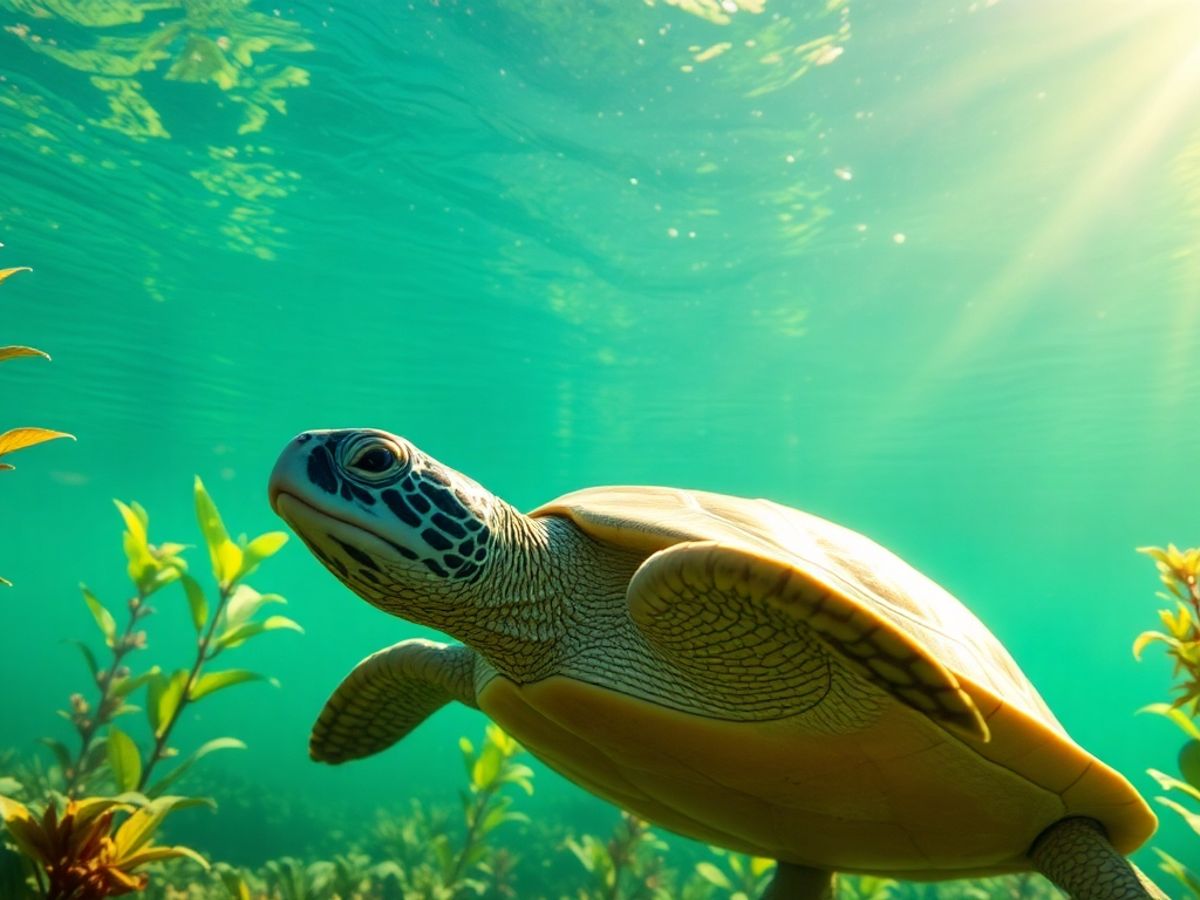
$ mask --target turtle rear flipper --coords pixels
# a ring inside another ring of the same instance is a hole
[[[778,715],[796,714],[819,704],[828,690],[830,677],[827,659],[830,652],[903,703],[962,736],[975,741],[988,741],[988,727],[981,713],[954,675],[923,647],[854,596],[854,588],[815,568],[809,571],[736,547],[710,542],[686,542],[655,553],[640,568],[629,585],[628,598],[631,617],[654,647],[708,691],[736,691],[745,703],[789,701],[790,706],[780,706]]]
[[[410,639],[374,653],[358,664],[330,696],[313,727],[309,744],[310,757],[315,761],[335,764],[372,755],[389,747],[404,737],[435,711],[454,699],[476,709],[473,673],[476,659],[475,653],[462,645],[447,645],[421,639]]]

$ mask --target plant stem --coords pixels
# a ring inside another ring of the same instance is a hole
[[[480,792],[477,796],[477,802],[473,807],[462,849],[448,878],[448,888],[456,885],[461,875],[468,855],[475,842],[479,826],[488,803],[500,785],[495,785]]]
[[[100,727],[110,722],[111,691],[116,674],[125,656],[133,646],[132,639],[136,623],[145,615],[144,601],[147,595],[140,592],[127,603],[130,613],[125,629],[112,645],[112,663],[102,672],[98,682],[99,696],[92,716],[80,730],[81,746],[68,775],[65,792],[68,797],[74,796],[84,775],[82,768]]]
[[[200,675],[201,668],[208,658],[208,651],[217,625],[232,593],[233,585],[220,589],[220,600],[204,632],[197,640],[197,651],[195,659],[181,693],[179,700],[166,725],[156,737],[154,746],[142,770],[136,789],[140,792],[144,789],[155,766],[163,758],[163,754],[172,731],[189,702],[191,692]]]

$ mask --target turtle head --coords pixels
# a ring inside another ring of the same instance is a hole
[[[400,436],[372,429],[306,431],[291,441],[280,456],[269,480],[270,503],[326,567],[360,596],[388,612],[427,624],[444,617],[431,612],[468,592],[487,570],[495,544],[493,530],[504,504],[472,480],[432,459]]]

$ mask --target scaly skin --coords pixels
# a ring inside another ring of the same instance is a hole
[[[364,599],[392,614],[450,633],[484,657],[474,676],[501,675],[521,686],[559,675],[593,683],[682,712],[743,721],[765,718],[755,710],[769,698],[742,669],[734,691],[713,690],[702,677],[722,659],[695,672],[650,643],[630,618],[626,590],[647,553],[601,543],[561,516],[526,517],[464,476],[445,467],[395,436],[366,431],[306,432],[287,449],[272,477],[272,503],[328,568]],[[1046,830],[1030,852],[1031,864],[1078,900],[1165,900],[1165,895],[1112,848],[1098,822],[1069,818]],[[355,744],[354,756],[383,747],[448,699],[472,700],[466,681],[467,650],[449,671],[410,646],[401,661],[383,657],[357,674],[346,705],[338,698],[332,711],[379,717],[378,695],[399,679],[412,696],[393,704],[366,748]],[[782,864],[764,900],[832,900],[834,876],[829,871]],[[820,678],[805,678],[793,686],[793,698],[811,706],[810,695],[840,712],[854,706],[853,698],[835,695]],[[794,640],[811,642],[810,654],[830,654],[828,670],[837,676],[830,648],[815,636],[822,631],[813,623]],[[730,574],[713,568],[687,596],[712,594],[713,582]],[[717,616],[729,603],[718,590],[706,608],[696,600],[699,616]],[[808,604],[812,616],[823,612],[819,598]],[[326,740],[334,757],[341,754],[339,742]],[[770,633],[771,621],[756,625]]]
[[[1167,896],[1142,872],[1116,852],[1109,842],[1102,826],[1094,820],[1083,818],[1069,818],[1056,823],[1039,837],[1031,851],[1031,859],[1036,869],[1076,900],[1168,900]]]

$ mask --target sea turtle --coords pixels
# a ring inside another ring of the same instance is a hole
[[[451,699],[484,711],[543,761],[579,785],[675,833],[780,861],[768,897],[806,900],[831,896],[834,871],[926,880],[1040,870],[1077,899],[1164,897],[1126,859],[1156,828],[1153,812],[1124,778],[1073,742],[998,640],[954,597],[891,553],[854,531],[777,503],[664,487],[596,487],[567,494],[525,515],[400,437],[376,429],[305,431],[285,448],[270,479],[270,503],[326,567],[357,594],[386,612],[451,634],[461,645],[408,639],[363,659],[329,698],[311,733],[310,754],[318,762],[339,763],[381,752]]]

